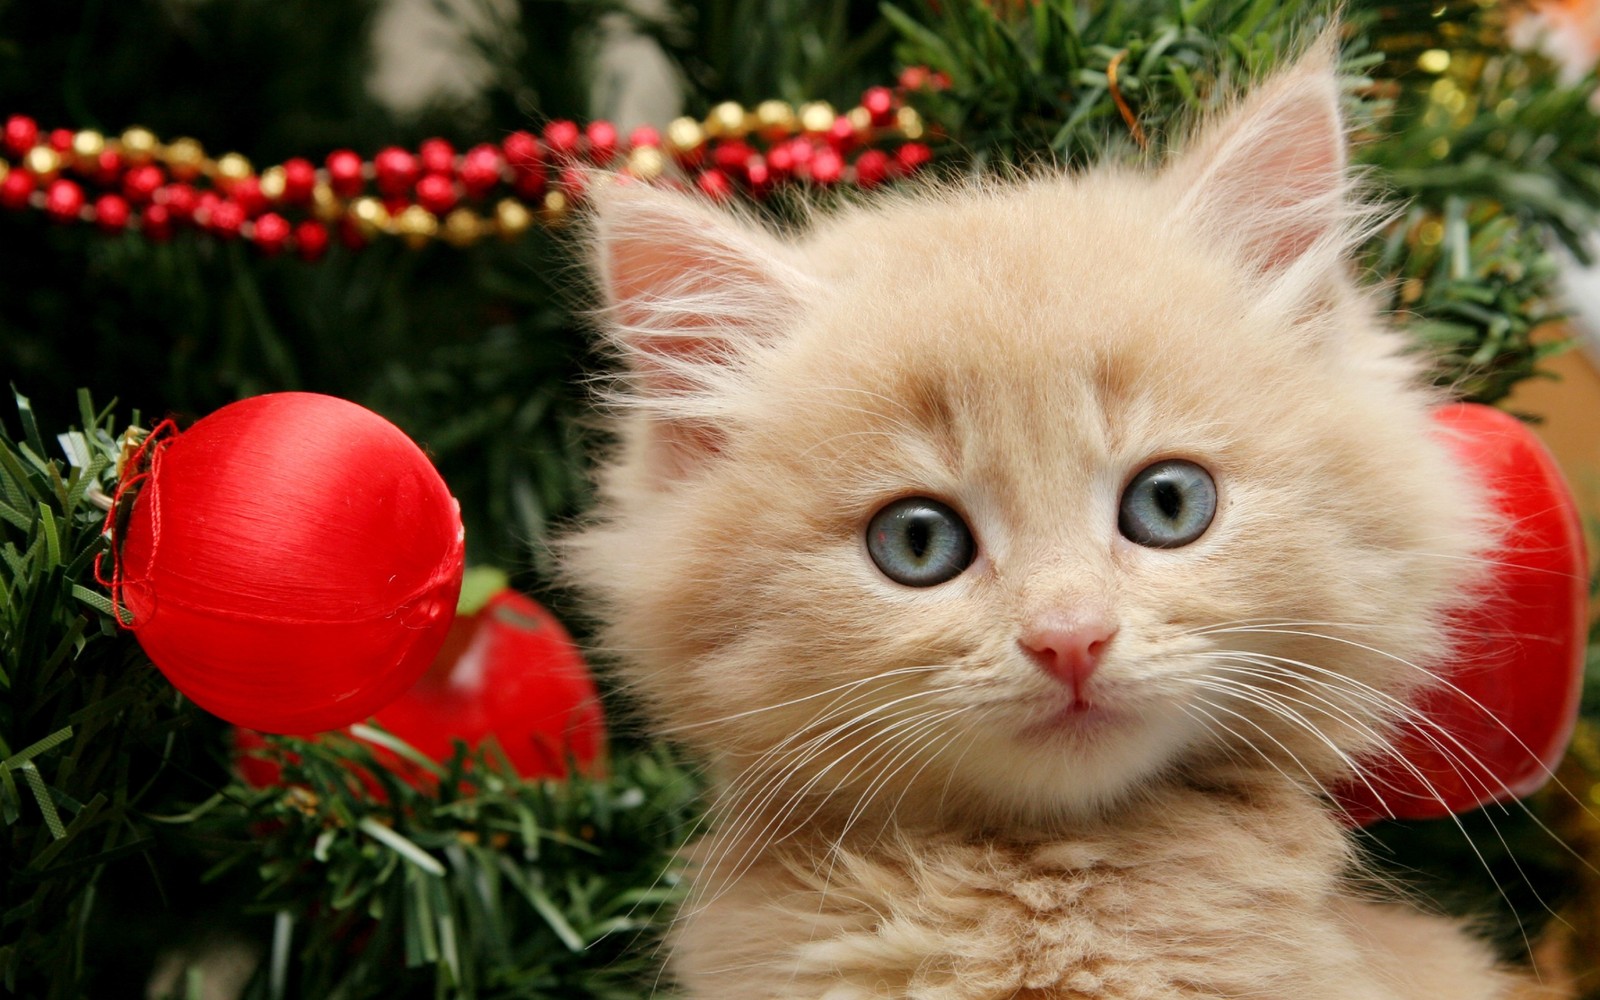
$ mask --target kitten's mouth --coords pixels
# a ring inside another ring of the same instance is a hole
[[[1035,738],[1047,738],[1060,735],[1081,735],[1106,729],[1116,725],[1124,719],[1124,713],[1108,708],[1103,702],[1091,700],[1076,694],[1069,699],[1064,699],[1054,702],[1043,717],[1031,722],[1024,731],[1027,736]]]

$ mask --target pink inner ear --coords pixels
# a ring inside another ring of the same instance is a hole
[[[1317,241],[1340,226],[1345,217],[1346,147],[1338,110],[1336,85],[1327,53],[1317,52],[1248,99],[1243,106],[1202,135],[1198,149],[1175,164],[1173,171],[1189,188],[1183,199],[1183,209],[1200,215],[1212,226],[1239,239],[1263,272],[1280,271],[1301,258]]]
[[[786,302],[792,302],[791,283],[781,277],[780,248],[763,234],[748,232],[730,220],[711,217],[699,207],[656,193],[623,197],[608,209],[618,217],[609,226],[602,220],[603,272],[615,338],[628,349],[629,362],[646,381],[646,390],[680,392],[696,387],[695,368],[726,365],[738,355],[742,343],[767,335]]]

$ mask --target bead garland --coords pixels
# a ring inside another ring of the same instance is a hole
[[[842,114],[823,101],[799,106],[768,100],[749,110],[734,102],[719,103],[704,120],[678,118],[662,133],[645,125],[623,138],[609,122],[552,121],[539,132],[515,131],[498,144],[480,144],[460,154],[444,139],[426,139],[415,152],[390,146],[366,161],[352,150],[336,150],[319,165],[299,156],[259,172],[238,152],[211,157],[194,138],[163,143],[147,129],[134,127],[111,139],[93,130],[41,130],[31,118],[13,114],[0,130],[0,208],[41,210],[58,223],[85,222],[108,232],[134,230],[160,242],[186,226],[224,240],[242,239],[268,255],[291,251],[307,261],[322,257],[334,237],[355,250],[384,235],[399,237],[415,249],[437,240],[462,248],[488,236],[515,239],[537,222],[558,226],[581,200],[592,169],[607,169],[648,182],[693,187],[715,201],[743,194],[760,200],[787,183],[870,188],[917,171],[933,158],[917,112],[903,102],[904,82],[899,90],[875,86],[864,93],[860,105]]]

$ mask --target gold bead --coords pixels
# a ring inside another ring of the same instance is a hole
[[[58,173],[61,167],[61,158],[55,150],[47,146],[34,146],[25,155],[23,163],[26,169],[38,179],[43,181],[53,179]]]
[[[757,124],[764,137],[773,138],[785,136],[793,132],[796,126],[796,113],[791,105],[782,100],[767,100],[760,103],[755,110]]]
[[[217,176],[227,185],[241,181],[253,174],[253,168],[248,159],[242,155],[235,152],[230,152],[217,159],[215,166]]]
[[[1417,66],[1425,72],[1437,75],[1445,72],[1449,69],[1451,62],[1451,54],[1447,50],[1434,48],[1424,51],[1417,59]]]
[[[10,172],[10,165],[4,160],[0,160],[0,182],[3,182]]]
[[[329,184],[320,182],[314,185],[312,193],[312,207],[313,213],[321,222],[333,222],[340,218],[343,213],[343,205]]]
[[[75,133],[72,140],[72,153],[78,167],[84,170],[94,170],[98,165],[98,160],[106,145],[104,137],[98,131],[82,130]]]
[[[351,203],[350,213],[356,224],[358,230],[362,236],[369,239],[384,231],[390,222],[389,213],[380,200],[373,197],[361,197]]]
[[[628,155],[627,171],[633,176],[644,181],[651,181],[660,177],[664,170],[666,162],[665,157],[659,148],[648,146],[641,146],[633,149]]]
[[[747,116],[743,107],[736,102],[728,101],[714,106],[706,122],[706,133],[712,137],[743,137],[747,132]]]
[[[155,135],[143,127],[130,127],[123,132],[120,139],[121,147],[124,157],[134,164],[141,164],[152,160],[158,145]]]
[[[193,179],[200,171],[205,159],[203,147],[195,140],[190,138],[179,138],[165,147],[165,159],[176,179],[183,180]]]
[[[825,133],[832,127],[837,115],[833,107],[825,101],[815,101],[802,105],[798,111],[800,124],[804,132]]]
[[[906,140],[916,140],[922,138],[925,133],[925,128],[920,115],[915,108],[908,106],[901,106],[896,113],[896,126]]]
[[[282,166],[271,166],[261,173],[259,183],[260,193],[270,201],[277,201],[283,197],[286,185],[286,172]]]
[[[420,205],[412,204],[403,209],[394,219],[394,229],[411,249],[421,249],[438,232],[438,221],[432,213]]]
[[[479,218],[470,210],[465,208],[458,208],[449,213],[444,222],[441,233],[443,239],[451,245],[459,248],[471,245],[479,238],[480,230]]]
[[[705,135],[700,123],[689,117],[680,117],[669,124],[667,128],[666,140],[672,151],[682,153],[691,152],[697,149],[704,143]]]
[[[545,194],[540,211],[540,215],[545,224],[552,227],[561,225],[565,220],[569,207],[569,200],[564,192],[553,190]]]
[[[496,204],[496,223],[502,237],[509,239],[519,236],[528,230],[532,224],[532,216],[524,205],[515,199],[506,198]]]
[[[859,133],[868,131],[872,125],[871,112],[864,107],[859,106],[850,110],[845,116],[855,131]]]

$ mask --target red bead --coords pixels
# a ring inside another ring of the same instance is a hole
[[[37,143],[39,132],[37,125],[32,119],[21,115],[12,115],[5,122],[3,133],[3,143],[6,150],[11,157],[20,159]]]
[[[846,116],[840,116],[833,122],[825,136],[828,143],[835,149],[841,151],[847,151],[856,145],[858,137],[855,127]]]
[[[662,141],[658,130],[650,126],[646,125],[633,129],[629,136],[630,148],[637,147],[650,147],[659,148]]]
[[[296,251],[301,258],[308,261],[315,261],[325,253],[329,243],[329,232],[324,224],[314,220],[304,220],[294,227],[294,239]]]
[[[714,201],[725,201],[732,197],[734,190],[733,182],[728,175],[718,168],[711,168],[700,173],[695,180],[700,191]]]
[[[146,237],[159,242],[169,239],[172,233],[172,216],[167,205],[152,203],[144,207],[141,214],[141,229]]]
[[[59,153],[67,153],[71,151],[73,145],[74,133],[71,129],[58,128],[50,131],[47,141],[50,147]]]
[[[712,162],[715,168],[734,178],[742,178],[746,175],[749,161],[756,153],[749,144],[739,140],[725,140],[717,144],[712,151]]]
[[[588,157],[595,165],[605,166],[615,157],[617,151],[618,135],[616,128],[610,123],[603,120],[597,120],[590,123],[585,130],[588,141]]]
[[[27,207],[30,196],[35,189],[36,183],[34,178],[30,173],[20,170],[11,170],[0,184],[0,205],[11,210],[19,210]]]
[[[330,184],[337,195],[346,198],[356,197],[362,190],[364,183],[362,173],[362,160],[357,154],[349,150],[339,150],[329,154],[326,163]]]
[[[212,190],[204,190],[197,193],[192,214],[194,221],[203,226],[210,224],[210,215],[222,199],[220,194]]]
[[[794,153],[786,143],[781,143],[770,150],[766,158],[769,171],[775,181],[792,175],[795,167]]]
[[[753,154],[745,166],[745,178],[753,195],[760,197],[770,192],[776,180],[766,160],[758,154]]]
[[[515,177],[513,183],[514,189],[519,196],[526,199],[535,199],[543,195],[546,189],[548,177],[544,169],[541,165],[536,171],[518,173]]]
[[[130,207],[128,201],[120,195],[110,193],[99,196],[94,205],[94,212],[97,225],[103,230],[110,232],[123,229],[128,223],[130,215]]]
[[[575,156],[578,152],[580,133],[578,126],[572,121],[558,120],[548,123],[543,131],[543,139],[555,157],[564,158]]]
[[[462,184],[473,197],[480,197],[501,180],[503,161],[500,152],[494,145],[481,144],[469,150],[463,158],[460,173]]]
[[[458,197],[454,182],[448,176],[440,174],[430,174],[421,179],[416,186],[416,195],[417,203],[430,212],[436,215],[447,213],[456,205]]]
[[[316,181],[316,172],[312,162],[303,158],[294,158],[284,162],[282,166],[284,171],[284,190],[282,201],[287,204],[298,205],[310,200]]]
[[[219,199],[207,215],[207,228],[221,238],[230,239],[238,235],[246,218],[245,210],[240,204],[230,199]]]
[[[932,151],[927,145],[920,143],[905,143],[896,152],[896,161],[901,170],[907,173],[912,173],[932,160]]]
[[[904,68],[901,72],[898,79],[899,86],[906,91],[918,91],[927,85],[930,75],[930,68],[924,65],[915,65]]]
[[[191,220],[199,205],[200,197],[197,191],[191,186],[185,183],[172,183],[164,186],[156,197],[157,201],[165,206],[172,222],[185,222]]]
[[[256,244],[265,254],[274,255],[283,249],[290,234],[291,226],[283,216],[270,212],[262,215],[255,220],[253,237]]]
[[[442,139],[435,138],[426,140],[419,146],[419,159],[423,173],[453,175],[455,168],[455,151],[451,144]]]
[[[893,92],[887,87],[878,86],[868,89],[863,95],[861,105],[869,112],[871,123],[875,126],[882,127],[892,123],[895,116],[895,98]]]
[[[400,147],[388,147],[378,152],[373,159],[376,186],[383,195],[392,197],[406,194],[420,177],[420,169],[417,157]]]
[[[543,157],[541,148],[537,139],[525,131],[517,131],[508,136],[501,145],[508,164],[514,173],[543,172]]]
[[[164,174],[160,168],[152,164],[145,164],[130,168],[122,178],[122,191],[125,197],[134,204],[143,205],[149,201],[164,182]]]
[[[47,185],[45,197],[45,210],[56,222],[65,222],[76,221],[85,201],[83,190],[76,182],[65,179],[58,179]]]
[[[890,175],[891,161],[888,155],[880,150],[873,149],[863,152],[855,162],[856,183],[863,188],[873,188],[884,182]]]
[[[588,173],[582,169],[575,167],[567,167],[560,173],[559,184],[561,189],[571,202],[580,202],[586,195],[588,184]]]
[[[247,217],[253,218],[265,210],[268,203],[261,191],[259,178],[255,176],[248,176],[233,183],[228,190],[229,197],[240,205]]]
[[[839,152],[831,148],[818,149],[810,160],[809,169],[811,181],[821,185],[831,185],[841,180],[844,172],[844,161]]]
[[[124,164],[121,156],[116,150],[107,148],[101,151],[95,159],[94,167],[90,172],[91,178],[96,186],[104,188],[117,186]]]

